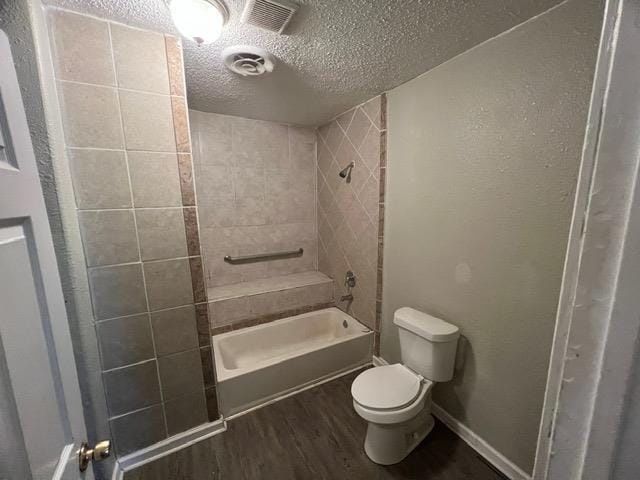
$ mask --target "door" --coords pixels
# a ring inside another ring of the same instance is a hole
[[[80,445],[86,435],[77,376],[61,286],[42,192],[26,119],[8,40],[4,32],[0,31],[0,414],[0,479],[14,480],[65,479],[93,478],[89,468],[85,476],[79,472],[77,457]]]

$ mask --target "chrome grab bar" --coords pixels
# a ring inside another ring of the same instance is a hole
[[[257,262],[275,259],[288,258],[293,257],[302,256],[304,251],[302,247],[297,250],[259,254],[242,256],[234,257],[228,255],[224,257],[224,261],[231,264],[240,264]]]

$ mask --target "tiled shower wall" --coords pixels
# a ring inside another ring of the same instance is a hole
[[[218,417],[202,264],[200,251],[180,42],[175,38],[53,8],[48,11],[67,154],[69,159],[89,281],[112,435],[117,453],[126,454]]]
[[[317,270],[317,260],[315,173],[315,133],[313,129],[190,110],[190,118],[194,149],[194,157],[205,270],[209,287],[233,284],[282,275]],[[305,250],[302,257],[241,265],[231,265],[222,261],[225,255],[235,256],[271,252],[296,250],[301,247]]]
[[[386,97],[384,94],[342,114],[332,121],[318,129],[317,140],[318,147],[317,173],[319,256],[319,270],[334,279],[335,299],[347,292],[344,283],[346,272],[351,269],[357,277],[357,284],[353,291],[354,300],[350,303],[339,302],[338,306],[375,331],[374,353],[379,354],[379,340],[382,288],[382,255],[386,161]],[[338,173],[353,160],[354,166],[350,183],[339,177]]]

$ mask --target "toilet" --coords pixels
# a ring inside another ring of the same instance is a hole
[[[401,363],[371,368],[359,374],[353,382],[351,390],[355,410],[368,424],[364,447],[367,456],[375,463],[389,465],[400,462],[423,440],[433,427],[434,420],[431,414],[431,392],[435,382],[450,381],[453,375],[459,328],[440,319],[411,308],[404,307],[397,310],[394,315],[394,322],[399,328]]]

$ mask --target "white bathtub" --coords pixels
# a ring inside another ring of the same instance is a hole
[[[282,319],[273,322],[218,335],[212,337],[218,385],[219,408],[225,417],[245,410],[292,391],[371,362],[372,354],[373,332],[350,316],[336,308],[329,308]]]

